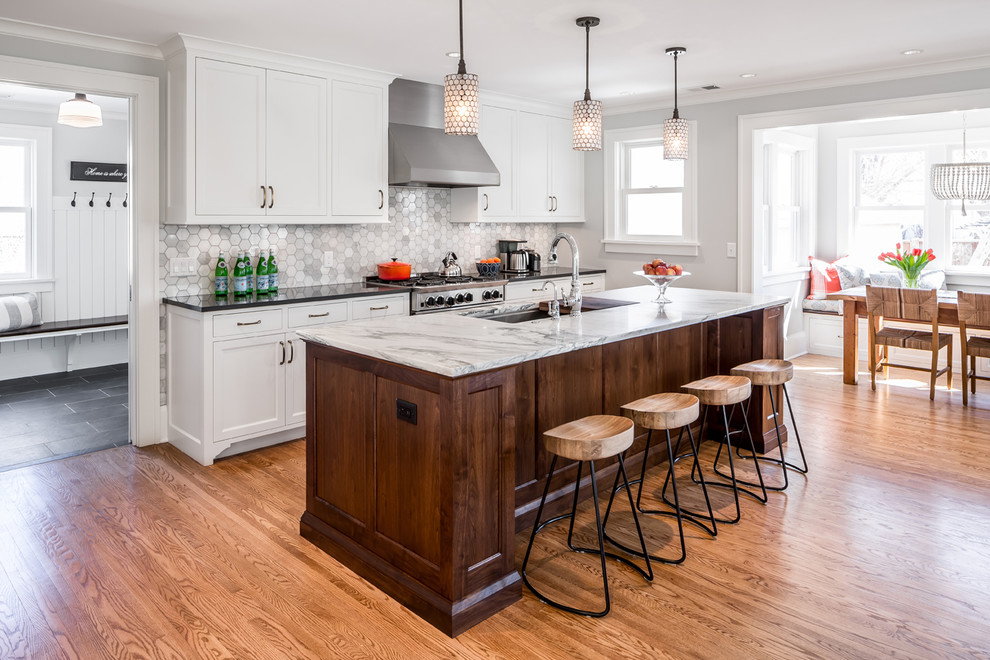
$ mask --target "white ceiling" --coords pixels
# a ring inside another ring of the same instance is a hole
[[[681,99],[686,104],[703,100],[712,93],[696,91],[701,85],[716,84],[731,94],[754,95],[791,85],[826,86],[829,80],[867,72],[874,79],[990,65],[990,0],[694,0],[572,0],[464,0],[467,71],[478,74],[483,89],[558,102],[580,100],[584,87],[584,31],[573,22],[582,15],[600,16],[602,24],[591,33],[591,86],[593,97],[618,105],[669,99],[672,93],[672,61],[663,51],[677,44],[688,48],[679,65]],[[85,0],[0,0],[0,17],[157,45],[180,33],[377,69],[436,84],[456,69],[456,61],[444,55],[457,48],[457,3],[453,0],[292,0],[280,3],[263,0]],[[919,55],[903,56],[904,49],[923,49]],[[756,78],[740,79],[742,73],[757,73]]]

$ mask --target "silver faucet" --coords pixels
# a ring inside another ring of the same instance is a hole
[[[565,240],[568,244],[572,253],[572,272],[571,287],[569,295],[563,301],[571,307],[571,316],[579,316],[581,313],[582,295],[581,284],[579,278],[579,251],[577,243],[573,236],[565,232],[561,232],[556,235],[553,240],[550,248],[548,260],[548,265],[556,265],[557,261],[557,245],[561,239]]]
[[[545,291],[547,284],[551,285],[553,292],[553,297],[548,304],[548,312],[550,317],[554,319],[560,319],[560,304],[558,300],[558,293],[556,283],[552,281],[546,281],[542,288]]]

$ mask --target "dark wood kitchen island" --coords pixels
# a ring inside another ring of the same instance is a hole
[[[300,332],[307,341],[307,498],[300,526],[302,535],[446,633],[455,636],[520,598],[522,584],[515,565],[515,533],[532,525],[549,461],[539,441],[543,430],[586,415],[619,412],[620,404],[657,392],[678,391],[680,385],[753,359],[782,357],[784,299],[733,293],[671,288],[667,295],[674,301],[660,312],[653,287],[636,287],[596,295],[635,303],[576,316],[513,324],[449,313],[355,323]],[[755,388],[749,417],[760,452],[774,433],[768,402]],[[556,472],[549,507],[551,513],[567,508],[574,465]],[[629,469],[660,456],[643,457],[646,434],[638,429],[637,441],[626,455]],[[600,484],[610,486],[615,464],[600,469]],[[590,496],[590,486],[584,482],[582,496]]]

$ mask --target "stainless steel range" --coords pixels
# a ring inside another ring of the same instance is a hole
[[[397,281],[385,281],[375,277],[369,277],[365,280],[371,284],[409,289],[411,297],[410,304],[410,314],[431,313],[493,305],[502,303],[505,295],[505,281],[496,279],[487,279],[468,276],[446,277],[433,272],[416,275],[407,280]]]

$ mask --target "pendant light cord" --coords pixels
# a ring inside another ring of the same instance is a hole
[[[591,101],[589,72],[590,66],[590,23],[585,25],[586,29],[586,87],[584,97],[584,101]]]
[[[458,74],[466,74],[466,66],[464,58],[463,37],[463,0],[459,0],[459,43],[460,41],[459,50],[459,55],[460,57],[458,67]]]
[[[673,52],[674,62],[674,102],[673,119],[679,119],[678,102],[678,52]]]

